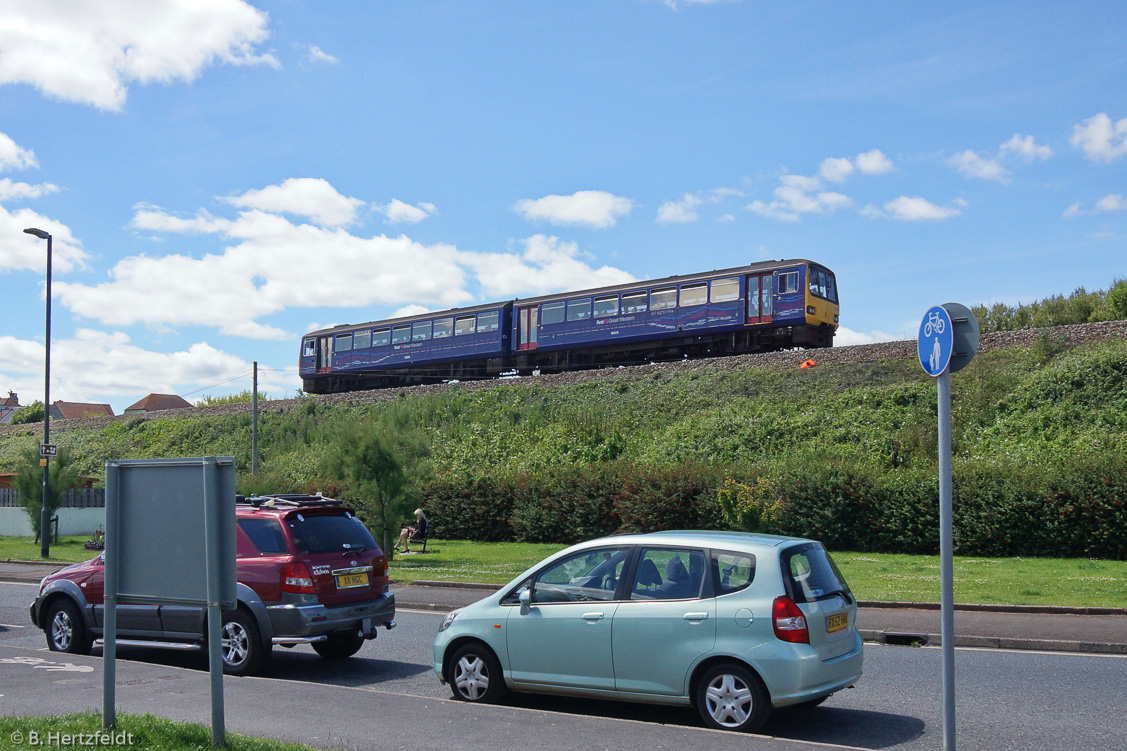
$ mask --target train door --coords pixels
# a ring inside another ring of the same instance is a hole
[[[317,368],[318,372],[330,372],[332,365],[332,352],[333,340],[332,336],[328,336],[319,338],[317,358]]]
[[[747,324],[768,323],[773,320],[773,274],[768,274],[747,276]]]
[[[526,307],[518,309],[518,330],[517,349],[522,350],[535,349],[537,345],[538,311],[538,307]]]

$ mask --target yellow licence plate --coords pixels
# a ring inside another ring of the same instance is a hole
[[[338,589],[368,586],[369,582],[368,573],[360,573],[356,574],[349,574],[339,575],[336,577]]]
[[[843,629],[848,626],[848,612],[843,612],[837,614],[831,615],[826,618],[826,626],[827,632],[832,633]]]

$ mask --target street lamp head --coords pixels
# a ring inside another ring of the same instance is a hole
[[[50,233],[36,228],[28,228],[24,230],[24,234],[25,233],[33,235],[41,239],[50,239]]]

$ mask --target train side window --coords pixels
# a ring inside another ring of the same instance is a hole
[[[778,273],[778,294],[788,294],[798,292],[798,271]]]
[[[337,334],[334,341],[334,352],[344,352],[352,350],[352,336],[351,332],[346,334]]]
[[[411,340],[411,325],[395,326],[392,331],[392,344],[400,344],[409,343]]]
[[[478,314],[477,321],[477,331],[480,333],[497,331],[499,328],[499,311],[492,311]]]
[[[382,329],[372,330],[372,346],[376,347],[389,346],[391,339],[391,333],[389,329],[386,328]]]
[[[474,334],[476,330],[476,318],[474,315],[457,317],[455,324],[455,336],[461,335]]]
[[[717,279],[711,282],[710,297],[710,302],[715,303],[731,301],[739,299],[740,295],[739,286],[739,280],[736,278]]]
[[[636,292],[622,295],[622,309],[624,314],[630,314],[646,312],[648,308],[648,296],[646,292]]]
[[[677,304],[677,292],[676,288],[668,288],[664,289],[654,290],[650,292],[650,310],[658,310],[675,308]]]
[[[680,287],[680,307],[696,306],[705,304],[707,300],[707,284],[694,284]]]
[[[412,341],[426,341],[431,338],[432,328],[432,321],[426,321],[424,322],[417,322],[412,325]]]
[[[370,347],[371,343],[371,330],[355,331],[353,343],[354,349],[366,349]]]
[[[827,296],[826,297],[830,302],[837,303],[838,299],[836,287],[836,280],[834,274],[827,270],[825,271]]]
[[[313,357],[316,353],[316,344],[315,339],[304,339],[302,357]]]
[[[453,335],[453,318],[444,318],[435,321],[433,327],[433,338],[436,339],[449,337]]]
[[[591,298],[587,298],[580,300],[571,300],[567,301],[567,321],[573,321],[584,320],[591,317],[592,309],[592,303]]]
[[[594,298],[594,317],[598,318],[618,315],[619,309],[619,300],[617,295],[601,297]]]
[[[542,325],[560,323],[564,321],[564,302],[555,302],[542,305],[540,309],[540,321]]]

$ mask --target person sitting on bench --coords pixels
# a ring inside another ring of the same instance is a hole
[[[419,542],[425,540],[427,535],[427,520],[422,508],[417,508],[414,513],[416,520],[415,525],[407,526],[402,529],[398,541],[393,549],[397,551],[402,547],[404,552],[410,552],[408,544],[412,541]]]

